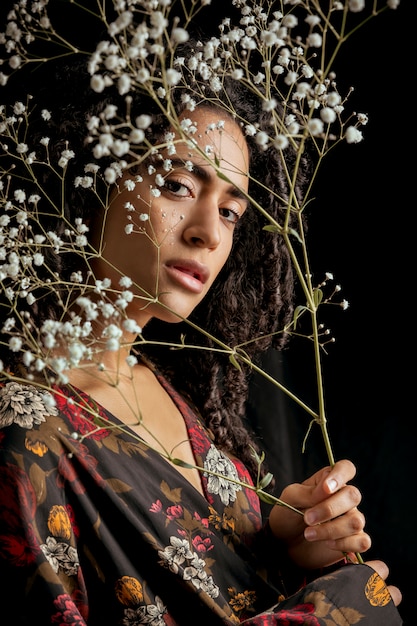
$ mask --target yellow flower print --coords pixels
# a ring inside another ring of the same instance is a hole
[[[373,573],[368,580],[365,589],[365,594],[369,601],[372,606],[385,606],[391,601],[391,597],[384,581],[377,573]]]
[[[71,536],[71,526],[69,517],[64,507],[60,505],[56,505],[51,508],[50,513],[48,519],[48,527],[51,535],[69,540]]]
[[[134,606],[143,601],[143,592],[141,583],[135,578],[128,576],[124,576],[116,582],[115,589],[116,596],[119,602],[126,606]]]
[[[208,518],[210,524],[212,524],[217,529],[223,528],[224,530],[228,530],[233,532],[235,528],[235,523],[234,519],[224,514],[221,516],[217,515],[219,514],[209,505],[210,514]]]
[[[48,447],[42,442],[38,441],[32,442],[26,438],[25,443],[25,447],[30,451],[36,455],[40,457],[43,457],[48,451]]]
[[[238,592],[238,594],[234,588],[229,588],[228,590],[233,596],[230,601],[230,605],[236,613],[240,612],[251,607],[256,599],[256,595],[254,591],[250,591]]]

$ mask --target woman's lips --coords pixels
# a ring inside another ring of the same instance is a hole
[[[174,260],[166,263],[166,268],[172,279],[182,286],[198,294],[202,292],[205,284],[209,277],[209,271],[206,266],[198,262],[191,260]]]

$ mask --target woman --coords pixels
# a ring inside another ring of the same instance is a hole
[[[243,425],[249,371],[229,357],[221,342],[236,346],[283,328],[291,313],[293,280],[287,251],[280,237],[261,231],[266,219],[252,206],[254,199],[276,218],[283,213],[288,190],[278,156],[261,148],[243,129],[251,123],[267,128],[268,114],[259,114],[258,102],[238,83],[225,83],[219,95],[206,90],[206,100],[188,109],[183,87],[171,90],[171,117],[159,113],[157,105],[132,92],[129,104],[132,119],[140,118],[148,151],[138,159],[130,151],[120,165],[109,153],[105,178],[92,184],[87,174],[98,174],[94,160],[104,152],[105,132],[96,142],[90,133],[103,118],[110,121],[125,99],[98,92],[86,97],[87,74],[81,64],[63,66],[52,84],[49,74],[44,92],[37,85],[39,118],[31,125],[33,146],[47,145],[52,172],[40,166],[32,180],[42,181],[43,199],[34,201],[35,221],[18,226],[31,216],[10,212],[12,233],[19,245],[41,245],[48,262],[41,265],[27,312],[20,315],[33,342],[29,351],[9,338],[15,327],[6,300],[13,300],[13,256],[4,264],[3,345],[4,380],[0,397],[0,471],[2,475],[0,537],[2,595],[15,624],[75,623],[80,625],[205,624],[402,624],[396,608],[402,596],[396,587],[384,585],[389,571],[384,563],[354,564],[355,554],[365,552],[371,545],[359,510],[360,492],[350,484],[356,469],[347,459],[322,469],[302,483],[288,486],[280,497],[288,506],[272,506],[269,519],[262,523],[258,497],[251,487],[259,472],[258,448]],[[253,359],[272,342],[267,338],[245,345],[245,356]],[[44,129],[46,101],[53,113],[47,141]],[[7,191],[20,198],[18,169]],[[65,176],[57,186],[55,163],[65,165]],[[304,181],[301,175],[296,191],[301,195]],[[185,56],[193,51],[192,43],[183,49]],[[47,367],[40,361],[47,351]],[[284,334],[274,343],[283,346]]]

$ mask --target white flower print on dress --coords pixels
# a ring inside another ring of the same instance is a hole
[[[238,481],[239,479],[235,465],[227,456],[212,445],[207,454],[204,464],[204,469],[207,470],[204,475],[208,480],[207,488],[208,492],[219,496],[223,504],[226,505],[236,500],[236,493],[242,489],[241,485],[230,481]]]
[[[163,604],[160,598],[157,595],[155,599],[156,604],[143,606],[133,609],[129,608],[125,610],[125,616],[122,622],[123,626],[134,626],[138,624],[149,624],[153,626],[166,626],[166,622],[163,617],[166,612],[166,608]]]
[[[188,540],[178,538],[173,535],[170,539],[171,545],[160,551],[158,553],[162,560],[172,572],[181,574],[184,580],[189,580],[195,588],[206,592],[210,597],[215,598],[219,596],[219,588],[214,582],[212,576],[209,576],[206,571],[206,562],[199,555],[192,551]]]
[[[57,415],[58,412],[55,406],[38,390],[32,386],[19,384],[14,382],[9,382],[0,391],[0,429],[15,423],[23,428],[29,429],[36,425],[46,421],[46,415]]]

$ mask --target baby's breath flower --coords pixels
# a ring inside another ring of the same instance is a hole
[[[114,154],[118,157],[124,156],[124,155],[128,153],[130,149],[130,145],[128,141],[126,140],[120,140],[118,139],[113,142],[112,146],[112,150]]]
[[[277,100],[274,98],[270,98],[272,99],[267,100],[262,103],[262,109],[265,111],[273,111],[277,106]]]
[[[288,147],[289,143],[288,137],[285,135],[281,134],[276,136],[273,142],[274,147],[279,150],[284,150]]]
[[[106,182],[110,184],[114,184],[116,182],[117,178],[117,174],[114,168],[110,167],[109,167],[105,170],[104,174]]]
[[[81,271],[76,271],[71,274],[70,279],[73,283],[77,283],[79,284],[83,282],[83,278],[82,273]]]
[[[33,255],[33,262],[35,266],[42,266],[44,262],[44,256],[43,254],[39,252],[35,252]]]
[[[88,242],[87,237],[84,235],[79,235],[75,238],[75,242],[76,246],[80,247],[84,247],[87,246]]]
[[[22,357],[23,362],[26,367],[29,367],[30,365],[35,359],[34,355],[28,350],[26,351],[25,351]]]
[[[368,119],[369,119],[367,115],[362,113],[360,113],[357,115],[358,121],[361,125],[365,125],[368,123]]]
[[[135,144],[140,144],[144,141],[145,137],[145,134],[143,130],[139,129],[132,129],[129,135],[129,142]]]
[[[11,69],[15,70],[21,66],[22,60],[20,56],[18,55],[13,55],[9,60],[9,65],[11,68]]]
[[[180,43],[184,43],[189,40],[189,35],[187,31],[183,28],[175,27],[177,28],[173,28],[171,35],[174,42],[178,44]]]
[[[113,337],[109,339],[108,339],[106,343],[106,350],[114,352],[117,352],[120,348],[120,344],[119,340]]]
[[[244,74],[242,69],[241,68],[237,68],[233,70],[231,74],[232,78],[236,80],[240,80],[242,79]]]
[[[149,81],[151,77],[149,70],[146,68],[142,68],[137,72],[136,77],[137,81],[141,84],[143,84]]]
[[[130,355],[126,357],[126,362],[129,367],[133,367],[138,364],[138,359],[134,355]]]
[[[9,347],[12,352],[17,352],[21,349],[23,342],[21,338],[17,336],[14,336],[9,339]]]
[[[348,4],[350,12],[360,12],[364,10],[365,6],[365,0],[349,0]]]
[[[136,334],[140,334],[142,331],[141,327],[137,324],[135,320],[131,319],[127,319],[123,321],[123,328],[128,332]]]
[[[266,148],[267,144],[268,144],[269,138],[266,132],[262,131],[258,131],[255,138],[256,143],[260,146],[264,148]]]
[[[17,189],[16,191],[15,189],[14,196],[15,200],[19,203],[23,203],[26,199],[26,193],[21,189]]]
[[[19,154],[23,154],[27,152],[28,150],[29,149],[27,144],[25,143],[19,143],[16,147],[16,152]]]
[[[316,48],[321,48],[323,42],[322,39],[321,35],[318,33],[311,33],[307,38],[306,42],[308,46]]]
[[[320,116],[323,122],[327,124],[333,123],[336,119],[336,115],[335,110],[329,107],[324,107],[320,112]]]
[[[106,86],[106,83],[103,77],[100,75],[94,74],[96,75],[93,75],[90,81],[90,85],[93,90],[97,93],[99,93],[103,92]]]
[[[324,129],[323,122],[321,119],[316,118],[312,118],[308,123],[308,127],[311,134],[314,137],[318,136],[322,134]]]
[[[167,84],[171,87],[176,85],[180,82],[181,78],[181,73],[176,70],[172,68],[171,68],[167,70],[166,75]]]
[[[122,276],[119,281],[119,285],[124,288],[129,288],[132,284],[132,279],[127,276]]]
[[[347,142],[347,143],[351,144],[354,143],[358,143],[362,141],[363,137],[362,133],[356,127],[352,126],[351,126],[347,128],[345,137]]]
[[[72,150],[68,150],[68,149],[63,151],[60,158],[58,162],[58,165],[64,169],[67,165],[70,159],[75,158],[75,154]]]
[[[77,176],[74,180],[74,185],[77,189],[77,187],[90,188],[93,186],[93,178],[89,176]]]

